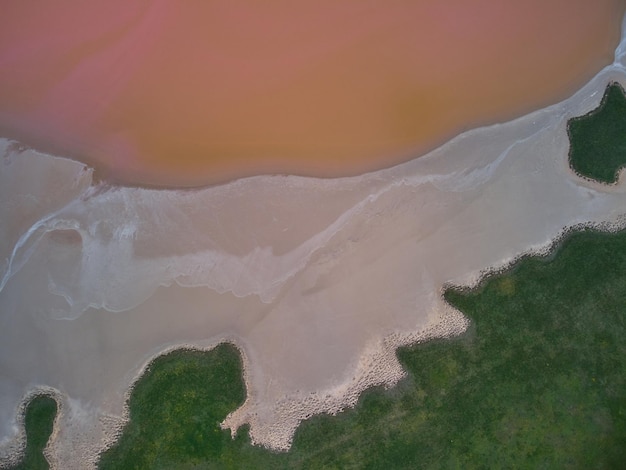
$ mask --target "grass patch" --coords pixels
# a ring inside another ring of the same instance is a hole
[[[613,82],[607,86],[601,103],[598,108],[583,116],[571,119],[568,123],[568,132],[571,142],[569,155],[570,165],[577,174],[607,184],[616,183],[618,172],[626,163],[626,99],[623,89],[620,84]]]
[[[49,439],[53,429],[54,419],[57,412],[57,406],[56,402],[52,397],[45,395],[37,395],[31,399],[26,408],[25,415],[26,447],[22,461],[11,469],[16,470],[31,470],[48,469],[49,465],[43,454],[43,451]]]
[[[245,398],[245,389],[242,379],[241,359],[235,346],[223,344],[208,352],[189,350],[178,350],[155,359],[137,385],[130,400],[130,421],[117,445],[102,454],[100,468],[114,469],[201,468],[196,466],[222,458],[231,444],[230,432],[221,430],[219,424],[229,412],[241,405]]]
[[[586,231],[572,235],[563,242],[556,257],[523,259],[509,272],[489,279],[474,292],[447,290],[446,299],[468,315],[473,322],[467,333],[455,339],[434,341],[398,351],[398,356],[409,372],[409,377],[393,390],[374,389],[363,394],[356,408],[334,416],[317,416],[300,425],[291,451],[282,455],[251,446],[245,429],[233,441],[217,424],[244,399],[240,361],[234,348],[224,345],[211,352],[176,352],[158,359],[137,385],[131,400],[132,421],[117,447],[104,455],[100,468],[503,468],[622,468],[626,458],[626,249],[626,232],[611,234]]]

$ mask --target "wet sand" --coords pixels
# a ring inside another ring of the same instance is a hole
[[[609,229],[626,225],[626,185],[598,185],[575,175],[568,166],[567,120],[597,107],[610,80],[626,85],[626,37],[617,50],[617,60],[568,100],[508,123],[466,132],[427,155],[389,169],[349,178],[320,179],[291,176],[257,176],[214,187],[194,190],[162,190],[91,184],[91,174],[82,163],[25,151],[1,139],[3,159],[0,174],[5,181],[20,181],[16,188],[0,186],[0,219],[15,221],[14,243],[2,245],[3,272],[0,288],[0,463],[17,446],[19,431],[17,412],[25,394],[39,386],[57,389],[62,411],[48,452],[57,468],[91,468],[98,452],[111,441],[127,415],[124,405],[130,388],[150,359],[170,348],[183,345],[205,348],[229,340],[243,351],[247,397],[245,404],[226,418],[222,425],[233,430],[247,422],[254,443],[286,451],[299,421],[317,413],[333,413],[354,404],[361,391],[374,385],[392,386],[404,376],[394,353],[398,346],[462,332],[468,321],[441,301],[444,284],[475,285],[487,270],[505,267],[525,252],[544,252],[566,227],[593,223]],[[42,181],[49,181],[51,167],[61,191],[51,196],[36,193]],[[19,204],[32,208],[27,219],[21,219]]]
[[[186,186],[214,184],[253,174],[275,173],[333,177],[360,174],[417,157],[464,130],[509,119],[565,99],[609,62],[619,38],[619,24],[624,8],[624,1],[542,0],[507,2],[456,0],[443,6],[429,1],[381,3],[367,1],[315,2],[306,7],[283,1],[273,2],[271,7],[233,6],[231,2],[134,2],[112,1],[97,7],[80,2],[54,3],[14,2],[3,11],[3,27],[0,36],[0,135],[17,139],[46,152],[75,158],[96,168],[96,177],[124,184]]]

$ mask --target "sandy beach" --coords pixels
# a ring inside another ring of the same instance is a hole
[[[17,139],[47,153],[75,158],[96,169],[96,178],[128,185],[204,186],[258,174],[289,174],[330,177],[357,175],[413,159],[466,130],[511,119],[567,98],[610,61],[619,37],[619,23],[624,11],[623,1],[539,0],[499,3],[492,0],[452,1],[442,5],[427,1],[384,4],[369,1],[315,2],[307,6],[284,1],[262,6],[236,6],[229,2],[133,2],[110,1],[99,7],[74,1],[34,6],[29,2],[13,2],[3,13],[3,27],[0,36],[0,136]]]
[[[626,40],[621,41],[614,61],[569,99],[513,121],[466,132],[427,155],[395,167],[350,178],[321,179],[292,176],[257,176],[214,187],[194,190],[160,190],[91,183],[92,173],[84,164],[31,151],[1,139],[0,219],[12,222],[0,255],[5,259],[0,294],[0,456],[6,460],[19,445],[18,410],[24,396],[38,386],[57,389],[62,411],[48,453],[56,468],[91,468],[99,451],[111,441],[126,417],[125,402],[131,386],[152,357],[180,345],[209,348],[223,341],[231,341],[243,352],[247,390],[247,402],[224,421],[223,426],[234,430],[248,422],[253,442],[278,450],[287,450],[298,422],[316,413],[334,413],[353,404],[361,391],[374,385],[393,386],[404,374],[393,352],[398,346],[462,332],[467,320],[440,300],[444,284],[473,285],[489,270],[504,267],[523,253],[543,251],[568,227],[584,223],[616,228],[624,225],[626,189],[622,183],[611,186],[595,184],[576,176],[568,166],[567,120],[596,108],[609,81],[626,84]],[[54,168],[56,191],[38,190]]]

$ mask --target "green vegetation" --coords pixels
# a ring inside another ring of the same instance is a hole
[[[445,298],[470,316],[473,326],[462,336],[399,350],[397,354],[411,375],[396,388],[388,391],[377,389],[366,392],[355,409],[333,416],[317,416],[301,424],[290,452],[279,454],[251,446],[245,429],[233,441],[217,423],[242,402],[244,395],[240,362],[234,347],[224,345],[208,353],[181,351],[159,358],[136,386],[131,400],[132,420],[118,446],[105,454],[100,468],[497,468],[620,468],[626,460],[626,256],[626,232],[611,234],[583,231],[566,239],[556,257],[523,259],[509,273],[489,278],[480,289],[472,292],[449,290]]]
[[[45,395],[36,395],[27,406],[25,416],[25,425],[27,442],[24,456],[21,462],[12,469],[16,470],[30,470],[49,469],[48,463],[43,455],[43,451],[48,441],[53,429],[54,419],[57,412],[57,406],[56,402],[52,397]]]
[[[240,356],[236,348],[230,345],[221,345],[210,352],[187,350],[178,350],[157,358],[151,365],[139,382],[130,400],[130,421],[117,445],[103,454],[100,464],[102,468],[112,469],[197,468],[200,463],[216,461],[227,456],[231,441],[230,432],[221,430],[219,424],[227,414],[243,403],[245,397]]]
[[[599,107],[586,115],[572,119],[568,123],[568,130],[571,144],[569,156],[571,167],[580,175],[608,184],[616,182],[619,169],[626,165],[626,99],[623,88],[617,83],[611,83],[607,87],[601,103]]]

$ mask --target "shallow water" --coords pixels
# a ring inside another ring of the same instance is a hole
[[[511,118],[564,99],[609,63],[617,42],[624,1],[530,0],[503,3],[490,0],[454,1],[442,5],[428,1],[400,2],[392,5],[368,1],[314,2],[309,6],[282,1],[256,6],[235,6],[230,2],[133,2],[110,1],[99,7],[71,1],[67,6],[14,2],[4,10],[0,42],[0,132],[6,137],[17,138],[47,152],[76,158],[96,168],[98,176],[124,183],[193,186],[211,184],[253,174],[274,173],[326,176],[354,175],[412,159],[466,129]]]

